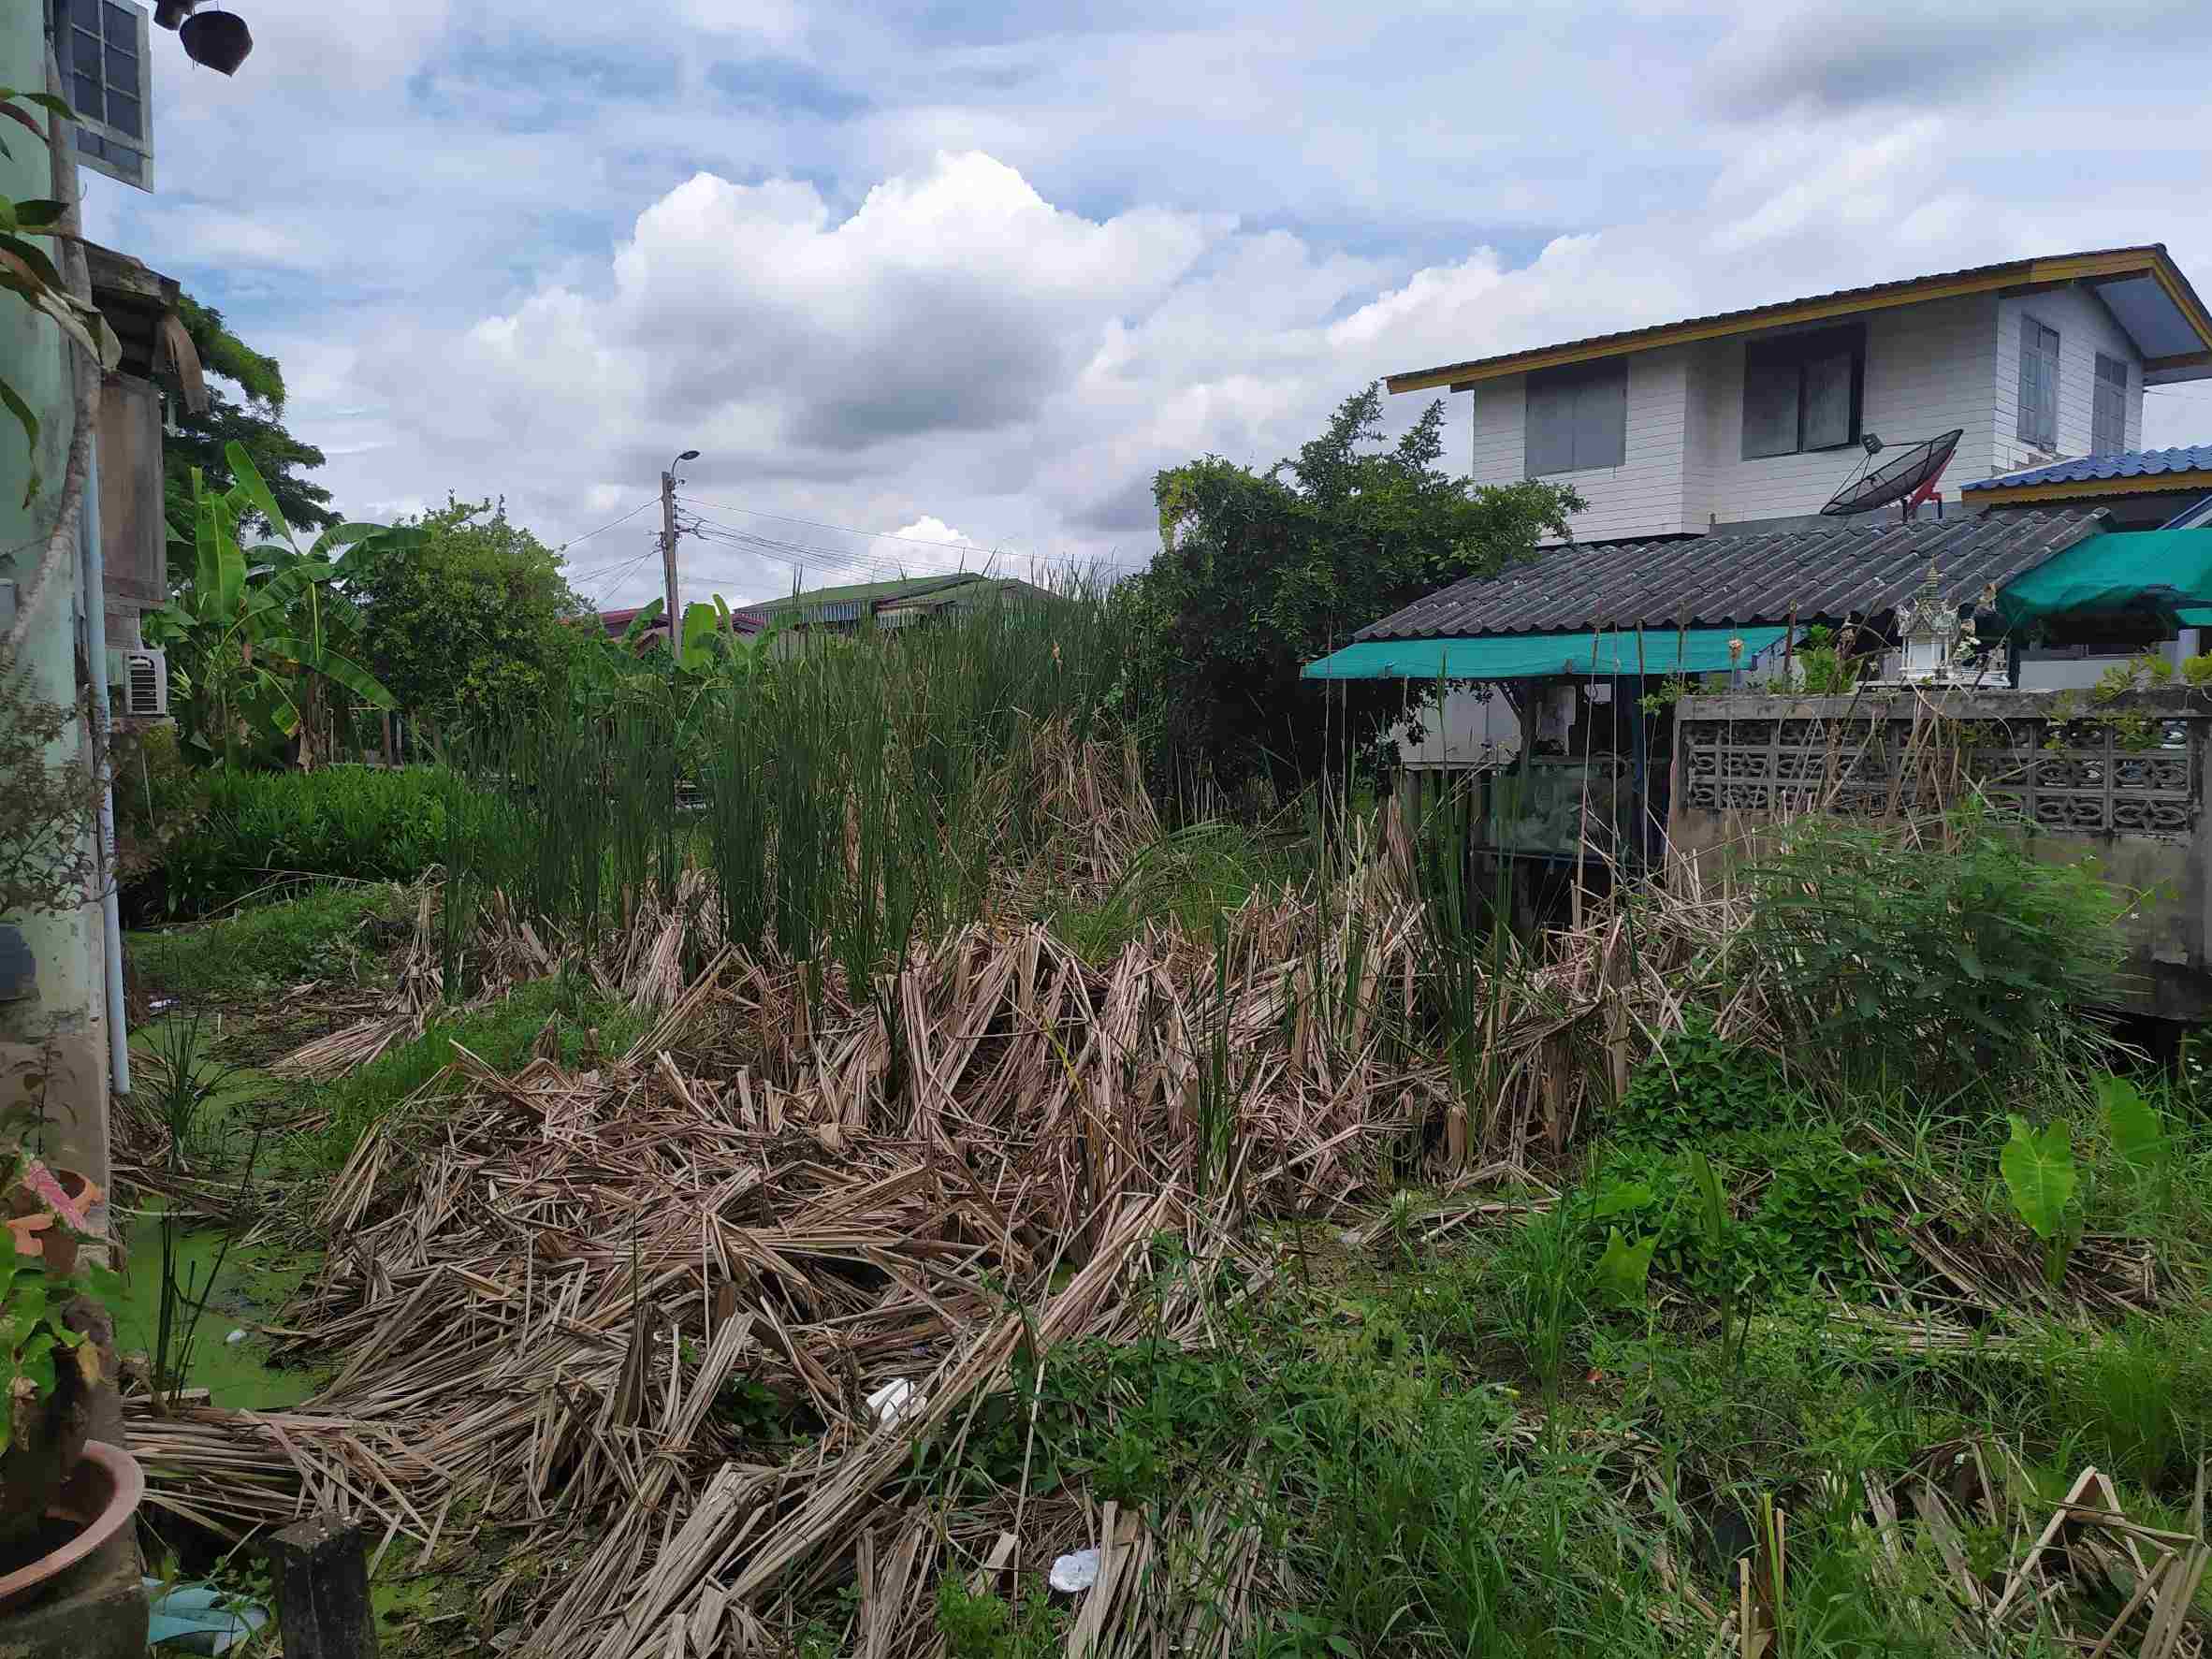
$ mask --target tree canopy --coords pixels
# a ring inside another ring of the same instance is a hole
[[[293,437],[281,422],[287,392],[280,363],[272,357],[255,351],[229,329],[220,311],[182,295],[178,311],[208,374],[233,383],[244,396],[236,400],[212,382],[208,386],[209,408],[203,415],[177,409],[174,430],[163,444],[167,517],[184,546],[172,545],[172,557],[189,565],[193,502],[191,473],[197,467],[210,489],[220,495],[237,483],[227,458],[227,446],[236,442],[250,457],[273,500],[291,527],[318,531],[337,523],[329,491],[302,475],[325,464],[324,452]],[[255,515],[246,528],[266,534],[272,529]],[[189,575],[188,568],[172,571],[178,580]]]
[[[1532,555],[1544,537],[1568,538],[1567,515],[1583,504],[1571,489],[1538,480],[1480,487],[1443,472],[1443,403],[1433,402],[1394,444],[1384,442],[1380,386],[1372,384],[1341,403],[1319,436],[1262,473],[1213,455],[1157,473],[1155,485],[1164,546],[1145,572],[1115,589],[1135,642],[1128,700],[1161,783],[1183,788],[1201,779],[1231,790],[1262,774],[1288,788],[1316,777],[1334,755],[1373,756],[1383,733],[1404,713],[1409,690],[1416,703],[1434,691],[1394,681],[1334,682],[1327,697],[1299,676],[1303,664],[1347,642],[1356,630],[1453,582]]]
[[[569,621],[588,613],[562,576],[560,556],[507,517],[503,502],[463,502],[450,495],[444,506],[401,523],[421,532],[419,543],[403,553],[368,560],[347,588],[364,616],[363,649],[368,665],[408,713],[444,724],[501,718],[537,705],[560,681],[579,639]]]

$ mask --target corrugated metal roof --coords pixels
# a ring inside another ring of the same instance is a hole
[[[2212,471],[2212,444],[2087,456],[1962,484],[1962,492],[2154,476],[2170,473]]]
[[[2012,512],[1873,527],[1845,526],[1629,544],[1560,547],[1493,578],[1469,578],[1359,631],[1358,640],[1568,631],[1582,628],[1774,623],[1874,615],[1893,608],[1923,581],[1931,560],[1938,560],[1944,590],[1955,598],[1974,598],[1987,582],[2001,585],[2097,531],[2104,515],[2094,508],[2048,512]]]
[[[984,580],[981,573],[958,572],[939,575],[819,589],[751,603],[749,609],[773,614],[797,607],[808,609],[859,602],[871,605],[911,599],[945,588]]]
[[[2161,243],[2045,255],[1889,281],[1523,349],[1389,376],[1386,383],[1392,392],[1420,389],[1463,378],[1484,378],[1514,371],[1521,359],[1544,360],[1556,354],[1594,356],[1634,350],[1688,332],[1739,333],[1796,320],[1798,313],[1824,308],[1872,309],[1886,303],[1911,303],[1921,298],[1964,287],[1988,287],[2051,280],[2112,280],[2129,273],[2113,269],[2077,279],[2068,273],[2087,262],[2135,261],[2129,269],[2163,269],[2201,319],[2205,309]]]

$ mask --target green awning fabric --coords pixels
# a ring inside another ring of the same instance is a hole
[[[1998,608],[2008,628],[2065,615],[2150,613],[2193,627],[2207,624],[2188,618],[2192,611],[2212,620],[2212,528],[2131,531],[2107,531],[2084,540],[2015,579],[1999,592]]]
[[[1563,675],[1635,676],[1639,672],[1637,636],[1633,631],[1599,634],[1594,658],[1592,633],[1518,634],[1358,643],[1305,665],[1302,677],[1327,679],[1383,678],[1488,680]],[[1647,630],[1643,636],[1640,672],[1655,675],[1716,672],[1751,665],[1756,657],[1779,645],[1788,630],[1782,627],[1748,627],[1739,629]],[[1730,640],[1742,640],[1741,658],[1731,659]]]

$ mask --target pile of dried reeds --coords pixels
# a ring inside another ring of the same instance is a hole
[[[518,1565],[487,1594],[488,1613],[541,1655],[719,1652],[788,1625],[807,1588],[858,1573],[864,1652],[927,1652],[926,1600],[942,1573],[1036,1569],[1059,1550],[1106,1540],[1119,1588],[1089,1603],[1099,1637],[1152,1635],[1196,1617],[1161,1573],[1215,1568],[1237,1590],[1207,1615],[1235,1627],[1264,1570],[1220,1513],[1095,1518],[1065,1493],[945,1504],[899,1479],[921,1438],[957,1441],[983,1395],[1007,1387],[1011,1358],[1073,1337],[1132,1333],[1152,1239],[1176,1232],[1204,1273],[1242,1255],[1230,1225],[1248,1206],[1323,1211],[1376,1186],[1444,1104],[1442,1069],[1407,1056],[1392,1006],[1414,994],[1418,913],[1401,900],[1355,895],[1336,916],[1256,899],[1209,942],[1153,930],[1099,968],[1041,926],[969,925],[861,986],[824,964],[761,964],[722,946],[670,997],[665,982],[713,910],[706,894],[685,895],[605,944],[596,968],[662,1017],[619,1060],[579,1073],[543,1057],[506,1078],[457,1047],[451,1070],[363,1139],[323,1205],[327,1271],[293,1328],[340,1369],[329,1388],[298,1412],[136,1419],[160,1502],[207,1522],[257,1524],[310,1502],[364,1517],[433,1564],[527,1529],[531,1564],[558,1557],[568,1570],[547,1581]],[[821,1428],[802,1448],[746,1440],[714,1406],[740,1383]],[[1206,1300],[1184,1286],[1144,1324],[1169,1340],[1207,1340]],[[868,1397],[902,1378],[918,1390],[910,1415],[880,1423]],[[1239,1283],[1264,1280],[1265,1263],[1240,1259]]]

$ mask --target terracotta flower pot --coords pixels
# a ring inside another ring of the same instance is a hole
[[[62,1278],[74,1271],[78,1261],[78,1235],[95,1232],[90,1214],[102,1196],[102,1189],[80,1171],[46,1166],[34,1160],[6,1193],[7,1222],[20,1257],[40,1259],[48,1274]]]
[[[74,1473],[83,1454],[91,1426],[91,1388],[77,1366],[65,1355],[55,1366],[55,1387],[38,1399],[12,1402],[12,1433],[7,1450],[0,1454],[0,1566],[12,1565],[28,1541],[42,1532],[46,1511]]]
[[[43,1509],[49,1532],[59,1540],[41,1554],[0,1575],[0,1611],[35,1597],[45,1584],[95,1551],[130,1523],[146,1490],[143,1471],[128,1451],[103,1442],[90,1442],[72,1473]]]

